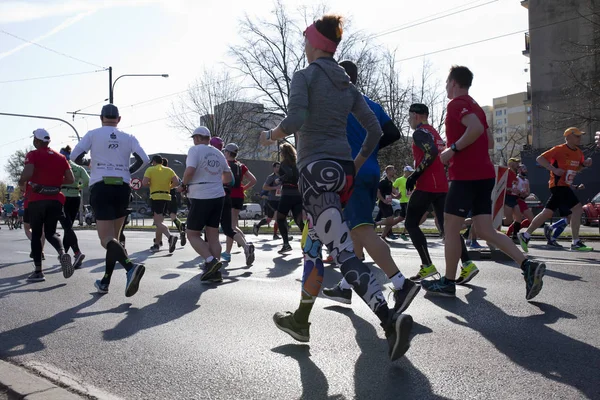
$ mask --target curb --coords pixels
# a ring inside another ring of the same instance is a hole
[[[44,400],[75,400],[90,399],[78,395],[56,385],[49,381],[31,373],[25,369],[0,359],[0,388],[6,388],[9,399]]]

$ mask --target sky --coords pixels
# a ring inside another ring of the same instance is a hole
[[[170,127],[168,113],[178,96],[171,94],[183,91],[200,76],[203,69],[219,70],[235,63],[228,52],[228,46],[239,43],[239,20],[245,16],[269,18],[274,7],[272,0],[67,0],[10,1],[2,0],[0,4],[0,113],[28,114],[61,118],[70,122],[82,137],[88,130],[100,127],[99,117],[72,116],[66,112],[79,111],[97,114],[108,97],[108,66],[113,66],[113,79],[123,74],[169,74],[169,78],[155,77],[123,77],[115,87],[114,100],[122,116],[120,128],[135,135],[148,153],[185,153],[191,144],[185,133]],[[374,38],[377,44],[396,51],[402,75],[407,79],[419,76],[424,59],[432,65],[433,79],[445,82],[449,67],[454,64],[467,65],[475,74],[471,95],[482,105],[491,105],[493,98],[524,91],[529,78],[527,58],[523,56],[524,34],[520,33],[471,45],[466,44],[528,29],[528,13],[517,0],[421,0],[417,2],[377,0],[367,2],[355,0],[284,0],[291,14],[299,7],[326,4],[330,11],[351,18],[351,29],[374,35],[400,27],[404,29]],[[8,180],[4,167],[10,155],[31,145],[31,131],[42,126],[50,132],[54,149],[76,143],[75,132],[67,125],[56,121],[0,116],[0,181]],[[68,74],[62,77],[31,79]],[[438,17],[436,21],[422,22]]]

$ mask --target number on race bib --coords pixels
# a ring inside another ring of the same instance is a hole
[[[567,172],[566,170],[565,181],[568,185],[572,185],[576,174],[576,171],[572,170],[568,170]]]

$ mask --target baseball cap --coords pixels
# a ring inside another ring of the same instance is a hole
[[[575,127],[569,127],[571,128],[567,128],[564,132],[564,137],[566,137],[572,134],[573,134],[576,136],[580,136],[586,133],[584,132],[583,132],[579,129]]]
[[[33,131],[34,138],[35,137],[37,139],[47,143],[50,142],[50,136],[48,132],[44,129],[43,128],[39,128]]]
[[[424,104],[419,103],[415,103],[410,106],[409,111],[409,112],[413,112],[417,114],[424,115],[429,115],[429,111],[428,107]]]
[[[404,171],[407,172],[412,172],[414,171],[413,167],[407,165],[407,166],[404,167]]]
[[[102,107],[101,113],[101,117],[107,118],[110,119],[116,119],[120,116],[119,113],[118,108],[113,104],[107,104]]]
[[[520,158],[516,157],[513,157],[509,158],[508,162],[515,162],[519,163],[521,162]]]
[[[155,162],[159,164],[162,164],[162,160],[163,160],[162,156],[158,154],[157,154],[153,156],[151,160],[153,162]]]
[[[210,145],[218,149],[218,150],[222,150],[223,146],[223,141],[220,137],[216,136],[210,139]]]
[[[239,147],[234,143],[230,143],[225,146],[225,150],[231,153],[238,153],[239,149]]]
[[[198,135],[206,137],[210,137],[211,135],[210,131],[207,127],[203,126],[199,126],[201,127],[196,128],[192,134],[191,137]]]

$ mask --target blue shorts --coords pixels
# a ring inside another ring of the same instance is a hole
[[[353,191],[343,212],[346,223],[351,230],[362,225],[373,225],[374,222],[372,214],[377,200],[377,192],[380,179],[379,175],[365,175],[367,176],[358,175],[355,179]]]

